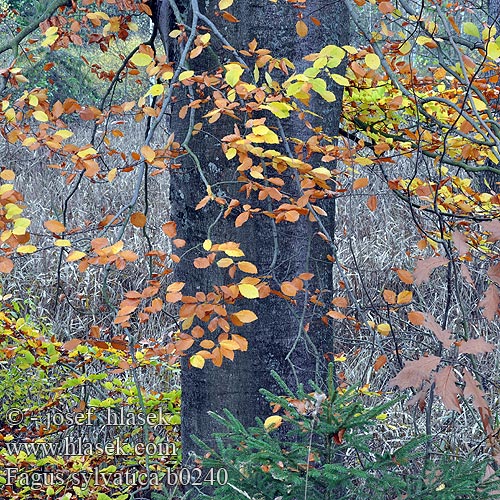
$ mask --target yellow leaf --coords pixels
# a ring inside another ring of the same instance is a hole
[[[12,219],[18,215],[20,215],[23,211],[20,207],[12,203],[8,203],[5,207],[7,210],[5,217],[8,219]],[[10,186],[11,189],[12,185],[7,184],[3,186]],[[10,191],[10,189],[7,190]]]
[[[17,247],[16,251],[21,254],[29,254],[34,253],[37,249],[38,248],[33,245],[24,245]]]
[[[486,110],[488,106],[487,105],[485,102],[478,98],[472,98],[473,101],[476,109],[478,111],[482,111]]]
[[[378,69],[380,65],[380,59],[377,54],[372,53],[368,53],[365,57],[365,62],[368,67],[374,70]]]
[[[97,154],[97,151],[92,147],[88,147],[90,148],[87,148],[78,152],[77,155],[78,156],[81,158],[85,158],[89,156]]]
[[[433,42],[432,38],[427,37],[423,36],[418,36],[416,40],[416,43],[421,46],[422,46],[428,43]]]
[[[155,159],[156,154],[154,150],[149,146],[145,145],[141,147],[141,152],[146,161],[151,162]]]
[[[203,243],[203,249],[207,251],[209,251],[212,247],[212,241],[210,239],[206,239]]]
[[[391,330],[391,328],[389,324],[385,323],[378,324],[376,328],[378,332],[379,333],[384,336],[388,336],[390,334]]]
[[[409,41],[405,41],[399,48],[399,52],[404,55],[408,54],[411,51],[412,47],[410,42]]]
[[[66,260],[67,262],[71,262],[79,260],[86,256],[87,255],[83,252],[79,251],[74,250],[76,251],[72,251],[68,256]]]
[[[281,416],[275,415],[274,415],[267,418],[264,423],[264,428],[269,431],[277,428],[281,425],[283,420]]]
[[[24,235],[31,222],[29,219],[25,218],[19,218],[15,220],[14,225],[12,232],[15,235]]]
[[[43,111],[36,111],[33,113],[33,117],[38,121],[43,122],[47,122],[48,120],[49,119],[47,114]]]
[[[74,135],[70,130],[64,129],[60,129],[53,135],[56,135],[61,137],[64,139],[66,139]]]
[[[279,118],[288,118],[291,110],[293,109],[292,106],[286,103],[278,102],[272,102],[268,104],[262,105],[261,106],[262,109],[266,109],[270,111]]]
[[[265,125],[259,125],[252,128],[252,136],[248,138],[253,142],[260,143],[277,144],[279,143],[279,139],[276,133],[271,130]]]
[[[4,170],[0,173],[0,178],[7,181],[11,181],[15,179],[15,174],[12,170],[8,169]]]
[[[182,81],[186,79],[190,78],[195,75],[194,71],[190,70],[188,70],[180,73],[179,77],[179,81]]]
[[[169,37],[174,38],[175,38],[182,34],[182,31],[178,29],[174,29],[176,30],[172,30],[169,34]]]
[[[207,45],[209,42],[211,38],[210,32],[200,36],[199,39],[202,43],[203,45]]]
[[[190,361],[191,366],[201,369],[203,368],[205,363],[205,359],[200,355],[198,354],[194,354],[196,355],[191,356],[189,361]]]
[[[412,292],[407,290],[403,290],[405,291],[400,292],[397,297],[397,303],[400,304],[407,304],[411,302],[413,298]]]
[[[228,149],[225,154],[227,159],[230,160],[236,156],[237,152],[238,151],[234,148],[228,148]]]
[[[164,86],[161,84],[154,84],[149,90],[146,95],[156,96],[161,95],[164,91]]]
[[[58,27],[56,26],[51,26],[45,31],[44,35],[47,37],[48,37],[57,33],[58,31]]]
[[[54,244],[55,246],[60,247],[70,247],[71,245],[71,244],[70,240],[64,239],[59,239],[54,242]]]
[[[331,178],[332,176],[331,171],[324,167],[318,167],[313,169],[312,169],[310,173],[314,175],[316,177],[322,180],[326,180]]]
[[[117,174],[117,168],[115,167],[108,172],[107,176],[107,180],[110,182],[112,182],[115,178]]]
[[[231,257],[242,257],[244,256],[244,252],[242,250],[238,249],[227,249],[223,252],[227,255]]]
[[[356,157],[354,160],[357,164],[365,166],[373,164],[373,162],[371,159],[364,157]]]
[[[5,118],[8,124],[10,122],[15,122],[16,116],[15,110],[13,108],[9,108],[5,113]]]
[[[220,0],[218,5],[220,10],[224,10],[228,8],[233,4],[233,0]]]
[[[131,62],[137,66],[146,66],[150,64],[152,60],[151,56],[147,54],[137,52],[134,55],[131,59]]]
[[[257,288],[253,285],[249,284],[239,284],[238,287],[240,292],[243,297],[250,299],[254,299],[259,297],[259,292]]]
[[[238,82],[241,76],[244,72],[244,70],[239,64],[235,63],[231,63],[224,66],[227,72],[225,78],[226,82],[233,88]]]
[[[350,84],[349,80],[346,78],[340,75],[336,74],[331,74],[330,77],[338,84],[344,86],[349,86]]]

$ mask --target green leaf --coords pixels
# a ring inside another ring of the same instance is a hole
[[[490,41],[487,46],[487,54],[488,58],[495,60],[499,58],[500,58],[500,48],[495,42],[491,41]]]
[[[480,33],[478,28],[474,23],[470,22],[464,22],[462,26],[462,27],[464,34],[465,34],[479,38],[480,38]]]

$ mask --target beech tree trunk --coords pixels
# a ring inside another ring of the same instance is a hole
[[[270,374],[271,370],[277,371],[292,388],[312,380],[321,381],[326,366],[324,354],[334,350],[334,332],[320,321],[321,314],[304,304],[304,293],[294,304],[273,295],[263,300],[238,301],[239,309],[251,309],[258,315],[259,320],[234,332],[248,338],[249,348],[247,352],[236,351],[234,362],[225,359],[220,369],[207,362],[203,370],[188,368],[187,358],[182,363],[182,431],[184,461],[188,460],[188,451],[199,452],[190,437],[194,434],[207,443],[212,443],[212,434],[219,430],[214,420],[207,415],[209,411],[220,413],[226,407],[245,425],[254,425],[256,417],[266,418],[270,413],[270,408],[259,393],[259,389],[277,390]],[[326,259],[330,248],[316,235],[319,226],[302,218],[296,223],[283,222],[275,225],[271,219],[262,215],[255,216],[240,228],[235,228],[234,221],[239,212],[218,219],[221,207],[212,202],[201,210],[194,209],[206,192],[206,188],[193,162],[187,156],[182,159],[182,168],[172,171],[170,193],[172,219],[177,221],[178,237],[185,239],[189,248],[199,245],[206,239],[209,226],[218,220],[211,230],[211,240],[215,243],[238,241],[245,254],[245,259],[254,263],[262,275],[273,276],[269,281],[271,287],[278,290],[280,281],[290,280],[304,272],[314,273],[315,277],[309,284],[309,295],[317,291],[321,300],[332,287],[332,263]],[[323,0],[309,0],[306,9],[322,22],[319,27],[306,18],[310,33],[304,38],[299,38],[295,29],[298,10],[289,4],[272,3],[267,0],[235,1],[230,11],[240,22],[228,23],[213,15],[218,8],[216,1],[200,2],[200,10],[216,23],[222,33],[236,50],[245,49],[255,37],[259,48],[269,48],[274,57],[286,57],[296,65],[299,72],[306,63],[301,58],[329,44],[344,45],[348,40],[348,15],[339,3]],[[190,148],[197,155],[206,178],[217,196],[244,199],[244,194],[238,192],[236,165],[226,160],[217,139],[233,131],[234,119],[223,117],[212,126],[204,124],[203,131],[191,139]],[[190,295],[212,291],[213,286],[228,283],[227,271],[214,266],[200,270],[194,267],[190,258],[176,266],[176,280],[188,283],[183,292]],[[336,87],[337,102],[332,104],[313,98],[309,110],[321,116],[310,115],[312,124],[322,126],[326,134],[334,137],[338,131],[341,97],[341,89]],[[210,59],[204,54],[188,63],[198,73],[225,63],[232,56],[212,34],[212,47],[221,60]],[[283,121],[286,136],[306,139],[311,133],[296,118]],[[172,127],[179,142],[184,137],[187,124],[176,117],[180,107],[186,103],[185,88],[184,95],[178,95],[179,102],[172,111]],[[333,198],[322,203],[330,217],[322,219],[333,235],[335,207]],[[254,194],[246,203],[271,209],[278,206],[259,202]],[[290,175],[287,179],[287,192],[297,193],[295,181]],[[214,106],[210,103],[208,107],[200,109],[196,121],[203,121],[202,116]],[[275,126],[270,117],[266,125]],[[309,323],[308,334],[302,328]]]

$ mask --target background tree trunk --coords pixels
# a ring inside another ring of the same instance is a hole
[[[218,430],[215,421],[207,415],[209,411],[219,412],[226,407],[245,425],[255,424],[255,417],[267,417],[271,410],[259,393],[260,388],[277,390],[269,371],[276,370],[292,388],[311,379],[320,381],[325,365],[323,354],[333,349],[333,332],[319,320],[319,316],[300,297],[295,305],[273,295],[266,299],[237,303],[241,308],[252,309],[260,319],[236,332],[245,336],[250,344],[247,352],[236,352],[234,363],[224,359],[222,368],[216,368],[209,361],[202,370],[188,368],[187,358],[182,363],[182,431],[184,459],[188,460],[188,450],[198,451],[190,437],[193,433],[207,443],[213,443],[211,435]],[[246,48],[255,37],[259,47],[270,49],[274,57],[285,57],[295,63],[299,72],[304,63],[302,57],[329,44],[344,45],[348,37],[348,17],[339,4],[323,0],[308,1],[307,10],[322,22],[319,27],[307,20],[310,33],[302,40],[295,32],[298,10],[288,4],[274,4],[266,0],[236,1],[230,11],[241,22],[232,24],[215,17],[217,3],[212,0],[199,6],[203,13],[215,21],[222,33],[237,50]],[[314,234],[320,229],[303,217],[295,225],[285,222],[275,225],[271,219],[261,215],[249,220],[242,228],[234,228],[235,214],[219,220],[212,229],[211,238],[214,243],[239,241],[246,258],[257,266],[260,274],[272,275],[271,287],[279,290],[279,282],[293,278],[303,272],[315,273],[309,292],[332,289],[332,265],[326,258],[328,247]],[[201,244],[207,237],[208,227],[219,217],[220,207],[211,201],[203,210],[195,210],[196,205],[207,192],[193,161],[184,156],[181,169],[171,172],[171,217],[178,223],[178,236],[186,240],[188,249]],[[224,117],[211,126],[204,125],[203,131],[191,139],[190,147],[197,156],[210,185],[223,181],[235,181],[238,175],[234,165],[227,161],[216,139],[233,132],[234,120]],[[227,282],[227,272],[214,266],[203,270],[195,269],[190,258],[176,266],[176,280],[186,282],[185,294],[212,291],[213,286]],[[328,135],[337,135],[342,89],[336,88],[337,102],[332,104],[311,98],[310,110],[323,116],[316,119]],[[199,71],[225,63],[230,53],[222,49],[212,35],[213,47],[222,59],[217,63],[202,56],[190,62],[192,69]],[[286,135],[306,139],[311,133],[295,118],[283,122]],[[179,104],[173,108],[173,126],[178,141],[182,141],[186,131],[186,121],[175,118],[180,107],[186,103],[186,97],[179,94]],[[234,182],[213,190],[215,195],[244,199]],[[334,199],[323,204],[330,217],[322,219],[334,234]],[[252,195],[247,203],[269,209],[267,202],[259,202]],[[287,179],[287,191],[296,192],[295,180],[290,175]],[[299,325],[310,323],[308,339]],[[196,122],[200,121],[207,108],[199,110]],[[276,126],[268,117],[267,125]]]

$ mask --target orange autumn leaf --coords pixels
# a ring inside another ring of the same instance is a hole
[[[356,190],[364,188],[368,186],[369,182],[368,178],[364,177],[355,180],[352,186],[353,190]]]
[[[141,228],[145,226],[147,221],[146,217],[143,213],[139,212],[136,212],[131,215],[130,220],[131,224],[136,227]]]
[[[44,222],[44,226],[45,228],[53,233],[59,234],[64,232],[66,229],[64,225],[60,222],[56,220],[48,220]]]

